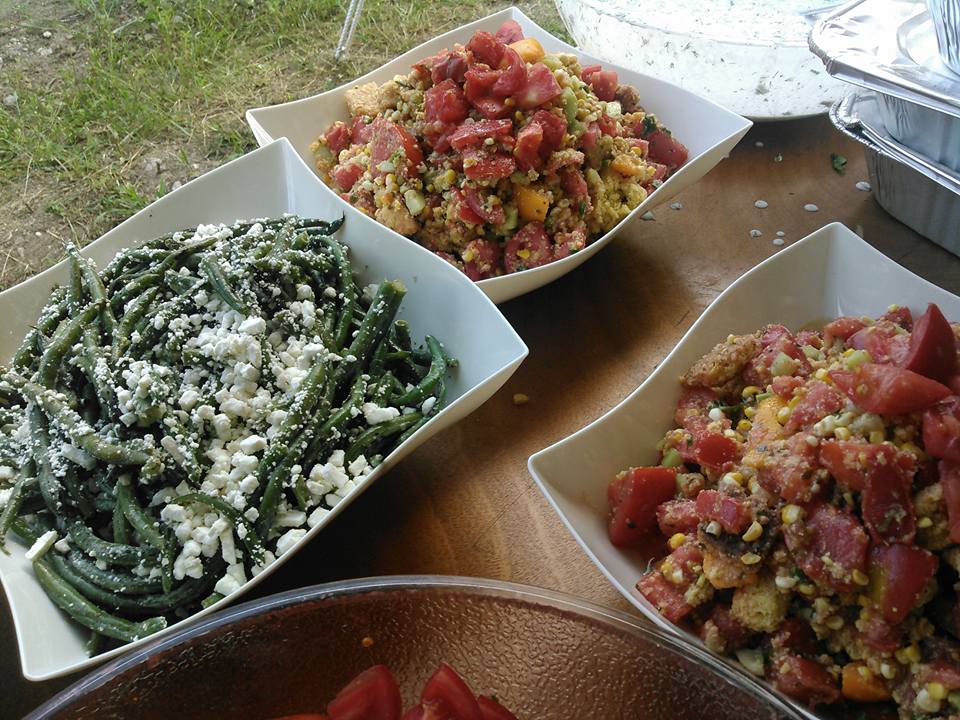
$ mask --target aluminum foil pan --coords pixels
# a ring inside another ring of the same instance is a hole
[[[960,257],[960,194],[942,183],[940,178],[931,177],[931,171],[923,165],[915,165],[904,160],[904,156],[894,156],[892,146],[878,144],[864,133],[862,123],[851,121],[851,103],[856,111],[856,92],[834,105],[830,112],[830,118],[839,130],[863,144],[873,193],[878,204],[893,217],[953,254]],[[956,187],[960,192],[960,177]]]
[[[954,71],[960,73],[960,0],[927,0],[927,2],[937,37],[940,57],[945,64]]]
[[[955,171],[960,172],[960,117],[937,111],[897,97],[876,92],[876,107],[883,125],[890,136],[906,146],[939,163]]]
[[[960,173],[923,155],[899,142],[889,134],[885,127],[878,109],[877,94],[870,91],[856,90],[851,92],[831,108],[830,115],[832,121],[842,132],[879,152],[912,168],[934,182],[955,193],[960,194]]]
[[[949,70],[940,59],[935,30],[929,13],[924,4],[911,0],[856,0],[816,22],[809,38],[810,49],[821,58],[829,74],[845,81],[955,116],[960,116],[960,77]]]

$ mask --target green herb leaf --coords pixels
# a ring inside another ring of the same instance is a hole
[[[838,175],[844,175],[847,163],[847,158],[837,153],[831,153],[831,161],[833,169]]]

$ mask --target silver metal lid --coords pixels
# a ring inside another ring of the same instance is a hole
[[[817,22],[809,36],[809,49],[822,59],[828,73],[839,79],[960,117],[960,76],[947,69],[940,59],[934,27],[925,3],[912,0],[856,0]]]

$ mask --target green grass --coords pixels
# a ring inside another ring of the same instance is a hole
[[[331,0],[76,0],[70,8],[76,16],[56,31],[70,34],[82,52],[64,62],[51,62],[48,73],[25,70],[6,71],[3,80],[19,97],[16,108],[0,107],[0,192],[14,195],[27,185],[51,190],[43,212],[52,224],[80,228],[80,241],[90,240],[168,190],[167,182],[139,171],[145,157],[161,157],[172,176],[187,179],[256,147],[242,117],[246,108],[299,98],[339,85],[438,33],[506,6],[507,2],[484,0],[414,0],[410,2],[367,1],[348,59],[337,64],[332,53],[343,21],[345,3]],[[550,0],[534,0],[517,3],[552,32],[565,34]],[[30,16],[31,27],[46,27],[45,18]]]

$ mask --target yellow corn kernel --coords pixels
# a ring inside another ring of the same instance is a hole
[[[686,534],[678,532],[673,535],[669,538],[668,544],[671,550],[674,550],[678,548],[684,543],[686,539]]]
[[[729,482],[733,482],[738,484],[742,486],[744,481],[744,477],[742,473],[738,471],[732,471],[724,474],[723,479]]]
[[[829,629],[834,630],[838,630],[843,627],[844,621],[842,617],[834,615],[828,618],[825,624]]]
[[[745,433],[749,432],[752,428],[752,421],[745,419],[743,419],[738,422],[736,430],[740,432]]]
[[[746,399],[755,395],[761,392],[761,387],[751,385],[744,388],[741,393],[742,397]]]
[[[852,356],[855,351],[856,350],[851,348],[846,350],[842,352],[842,357],[847,358],[851,356]]]
[[[834,431],[834,437],[837,439],[842,441],[849,440],[852,434],[850,430],[846,427],[837,427]]]
[[[875,444],[879,444],[884,442],[885,438],[885,433],[879,429],[875,431],[871,431],[868,438],[870,443]]]
[[[899,446],[901,450],[909,452],[915,456],[917,460],[922,461],[927,459],[926,453],[920,448],[912,442],[904,442]]]
[[[803,594],[807,595],[811,595],[815,593],[816,588],[813,584],[809,583],[804,583],[798,586],[798,590]]]
[[[639,175],[645,172],[646,164],[640,159],[628,154],[620,154],[614,158],[610,165],[611,168],[623,176],[631,177]]]
[[[777,421],[782,425],[786,423],[790,416],[792,411],[789,407],[786,406],[779,409],[776,416]]]
[[[745,542],[752,542],[760,538],[763,532],[763,527],[758,521],[754,521],[742,536],[742,540]]]
[[[942,683],[934,681],[926,684],[926,689],[929,695],[934,699],[939,701],[945,699],[947,694],[945,686]]]
[[[857,671],[861,678],[868,681],[873,677],[873,674],[869,668],[865,665],[857,665]]]
[[[754,565],[758,563],[762,560],[761,556],[754,553],[746,553],[740,557],[741,561],[744,565]]]
[[[528,221],[536,221],[543,222],[546,218],[549,208],[549,199],[546,193],[542,192],[530,187],[518,186],[515,190],[515,194],[519,214],[522,219]]]
[[[882,662],[880,666],[880,672],[883,677],[887,679],[892,679],[896,677],[896,670],[893,666],[886,662]]]
[[[853,580],[857,585],[863,586],[867,586],[869,583],[869,577],[865,573],[858,569],[854,569],[852,574]]]
[[[744,409],[745,416],[750,419],[753,419],[757,412],[757,409],[754,407],[748,407]]]
[[[750,492],[754,494],[758,493],[761,488],[758,482],[755,478],[751,477],[748,481],[748,488]]]
[[[793,504],[788,504],[783,507],[781,511],[781,519],[784,524],[791,524],[799,520],[803,514],[803,510],[800,506]]]
[[[528,63],[536,63],[543,59],[545,52],[539,41],[534,38],[524,38],[508,45],[517,52],[524,61]]]
[[[799,403],[804,397],[800,395],[794,395],[787,404],[787,407],[792,411]]]
[[[828,377],[828,373],[826,369],[820,367],[814,374],[815,378],[822,381],[826,380]]]

